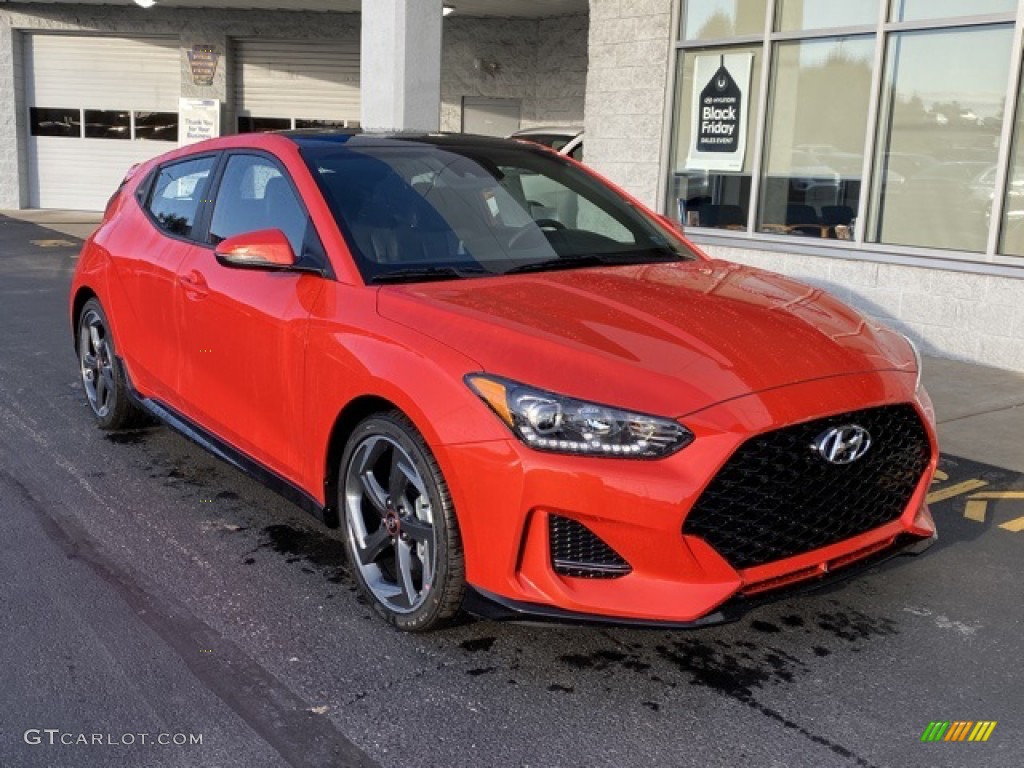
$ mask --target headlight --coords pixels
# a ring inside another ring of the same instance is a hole
[[[901,334],[911,349],[914,355],[916,364],[916,374],[915,393],[920,390],[922,381],[923,367],[922,357],[918,348],[914,342],[905,334]]]
[[[679,450],[693,441],[693,433],[673,420],[619,409],[556,394],[497,377],[474,374],[466,376],[466,383],[502,420],[522,442],[534,449],[559,453],[634,458],[662,458]]]

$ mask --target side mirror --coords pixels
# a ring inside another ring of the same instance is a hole
[[[215,249],[215,254],[219,263],[228,267],[270,270],[286,270],[295,267],[297,259],[289,241],[280,229],[267,229],[232,236],[220,242]]]

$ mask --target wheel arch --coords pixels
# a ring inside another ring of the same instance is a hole
[[[73,342],[76,354],[78,353],[78,325],[84,305],[91,299],[95,299],[102,304],[97,293],[90,286],[84,285],[78,288],[74,295],[72,303],[72,309],[70,318],[72,335]]]
[[[398,410],[412,420],[405,410],[387,398],[373,394],[366,394],[357,397],[347,403],[338,414],[329,434],[323,467],[325,523],[330,527],[338,527],[340,523],[339,513],[336,502],[338,489],[340,462],[349,438],[357,425],[370,415],[394,410]]]

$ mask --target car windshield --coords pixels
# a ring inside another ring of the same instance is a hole
[[[302,151],[368,283],[411,282],[606,265],[653,263],[695,259],[695,255],[658,223],[620,195],[570,163],[543,151],[515,145],[440,146],[421,141],[374,145],[306,143]]]

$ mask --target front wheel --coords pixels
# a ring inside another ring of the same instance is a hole
[[[359,586],[379,614],[404,631],[424,631],[438,628],[449,622],[460,610],[465,588],[463,552],[458,527],[447,484],[428,446],[410,421],[399,410],[368,417],[357,426],[347,444],[340,467],[339,507],[344,510],[348,554]]]
[[[145,423],[145,415],[131,399],[128,390],[127,380],[117,354],[108,320],[99,302],[93,298],[85,303],[79,316],[78,329],[78,350],[81,377],[88,403],[99,427],[105,430],[116,430],[140,426]]]

